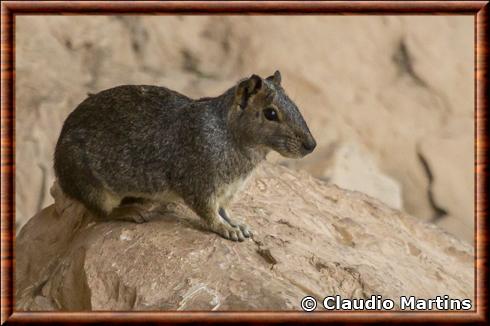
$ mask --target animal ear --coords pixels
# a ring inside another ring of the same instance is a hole
[[[271,81],[278,85],[282,84],[281,83],[281,75],[280,71],[276,70],[274,74],[268,77],[267,76],[267,80]]]
[[[257,94],[263,87],[263,82],[262,78],[257,75],[253,74],[251,77],[239,83],[237,87],[236,94],[235,96],[242,109],[245,109],[251,96]]]

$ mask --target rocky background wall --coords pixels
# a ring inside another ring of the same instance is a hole
[[[52,202],[49,191],[54,179],[52,164],[53,149],[64,119],[89,92],[95,92],[121,84],[148,84],[163,85],[193,97],[216,96],[240,79],[255,72],[265,76],[277,69],[281,71],[285,88],[301,109],[319,145],[313,154],[300,161],[289,161],[272,154],[269,159],[294,168],[303,169],[315,176],[344,188],[361,191],[423,220],[435,222],[461,239],[473,242],[473,137],[474,133],[473,70],[473,17],[439,16],[366,16],[362,17],[318,16],[283,17],[279,16],[64,16],[21,16],[16,18],[16,213],[18,230],[30,217]]]

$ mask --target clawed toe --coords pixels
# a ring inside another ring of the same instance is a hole
[[[245,238],[249,238],[252,237],[252,232],[250,228],[247,225],[241,224],[240,223],[239,227],[242,233]]]
[[[134,222],[141,224],[142,223],[148,222],[150,220],[150,216],[152,215],[145,213],[140,213],[142,214],[137,214],[133,215],[133,218]]]
[[[241,242],[245,240],[245,239],[240,229],[236,227],[233,227],[233,230],[228,231],[228,236],[223,236],[226,238],[233,241],[237,241]]]
[[[239,241],[239,237],[237,232],[235,231],[231,231],[230,233],[229,231],[229,236],[231,240],[235,241]]]
[[[239,224],[234,224],[236,225],[232,227],[235,229],[231,232],[231,240],[238,241],[243,241],[247,238],[250,238],[251,234],[249,227],[247,225]]]
[[[131,217],[134,222],[140,224],[146,222],[146,220],[139,215],[135,215]]]

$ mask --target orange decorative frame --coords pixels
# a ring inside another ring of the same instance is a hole
[[[422,322],[429,321],[438,323],[459,322],[470,322],[483,323],[488,322],[486,289],[487,285],[487,207],[486,194],[487,175],[486,156],[488,147],[487,130],[488,67],[488,33],[489,1],[226,1],[74,1],[3,1],[1,5],[1,323],[17,324],[41,322],[46,323],[71,323],[75,324],[101,322],[119,323],[124,322],[136,323],[229,322],[265,323],[280,322]],[[441,15],[473,15],[475,19],[475,100],[476,107],[475,126],[475,236],[475,247],[476,311],[456,312],[318,312],[309,313],[281,311],[241,312],[20,312],[14,311],[13,283],[14,279],[14,234],[15,134],[15,99],[14,95],[15,75],[15,15],[45,15],[49,14],[94,14],[103,15],[126,14],[191,14],[202,15],[225,14],[268,14],[281,15],[332,14],[367,15],[408,14]]]

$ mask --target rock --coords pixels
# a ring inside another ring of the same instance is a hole
[[[325,156],[322,163],[323,169],[320,175],[324,177],[330,182],[342,188],[362,192],[370,196],[378,199],[393,208],[402,209],[402,197],[400,185],[392,178],[382,173],[374,160],[367,150],[363,148],[358,144],[353,142],[348,142],[340,144],[334,145],[329,155]]]
[[[338,294],[345,298],[366,298],[373,294],[396,300],[401,295],[413,295],[424,299],[446,294],[453,298],[474,298],[473,248],[443,232],[438,228],[389,207],[361,193],[344,190],[330,185],[303,172],[297,172],[280,166],[264,163],[244,191],[232,206],[231,212],[251,225],[256,232],[254,239],[237,244],[201,229],[200,221],[190,210],[180,205],[162,212],[162,216],[144,224],[116,221],[97,221],[77,202],[66,198],[56,185],[51,188],[56,203],[46,208],[30,219],[20,232],[16,242],[16,309],[23,310],[274,310],[280,309],[298,310],[301,298],[309,294],[320,299],[328,295]]]
[[[474,188],[474,136],[464,132],[473,120],[461,118],[447,126],[436,134],[428,136],[420,145],[420,154],[431,176],[431,184],[429,190],[435,206],[441,211],[441,216],[435,220],[441,227],[471,243],[474,239],[474,192],[467,191]],[[463,152],[458,151],[459,148],[466,148]]]

